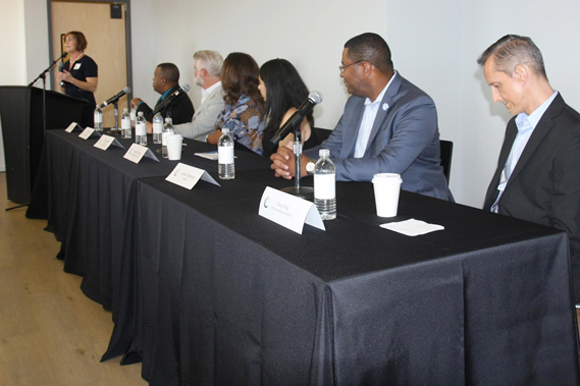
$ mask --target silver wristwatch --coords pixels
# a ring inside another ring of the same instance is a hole
[[[315,162],[311,160],[305,166],[306,171],[308,175],[312,175],[314,174],[315,166]]]

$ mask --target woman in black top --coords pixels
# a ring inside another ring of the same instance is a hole
[[[70,56],[69,60],[64,63],[62,71],[56,74],[57,82],[65,85],[60,87],[67,95],[87,100],[90,105],[83,107],[82,118],[80,123],[81,127],[94,126],[94,111],[96,107],[96,101],[93,93],[96,91],[98,82],[98,67],[95,61],[83,53],[87,46],[87,40],[82,32],[74,31],[66,33],[65,40],[65,50]]]
[[[292,149],[294,136],[291,132],[276,145],[272,144],[271,140],[280,127],[296,112],[298,107],[308,98],[309,92],[307,88],[295,67],[288,61],[284,59],[275,59],[264,63],[260,69],[260,84],[259,88],[265,101],[265,111],[267,119],[263,139],[264,156],[268,157],[277,151],[277,146],[285,146]],[[311,112],[304,119],[301,125],[301,137],[305,150],[318,145],[314,129],[314,120]]]

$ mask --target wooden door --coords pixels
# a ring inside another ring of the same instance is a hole
[[[128,85],[127,80],[126,39],[125,20],[126,14],[123,3],[122,19],[111,19],[110,3],[53,1],[51,2],[52,24],[53,57],[59,57],[64,51],[62,42],[65,34],[72,30],[81,31],[85,36],[88,43],[85,54],[91,57],[98,64],[98,86],[95,95],[97,104],[101,103],[122,90]],[[104,110],[104,127],[111,127],[114,122],[113,106],[107,106]],[[128,97],[124,95],[119,102],[119,120],[120,120],[123,108],[128,107]],[[61,87],[55,87],[59,92]]]

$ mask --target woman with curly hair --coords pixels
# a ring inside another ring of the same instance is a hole
[[[217,144],[223,128],[228,128],[231,135],[235,142],[251,150],[259,155],[263,155],[262,143],[264,127],[264,102],[258,88],[259,84],[259,68],[256,62],[250,55],[243,53],[231,53],[224,61],[222,70],[221,79],[223,89],[225,104],[224,108],[217,118],[215,132],[208,136],[206,140],[209,144]]]

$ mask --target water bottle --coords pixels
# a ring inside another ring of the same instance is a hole
[[[172,124],[172,118],[168,117],[166,118],[165,119],[165,123],[162,134],[162,157],[164,158],[168,158],[167,145],[167,137],[174,134],[175,133],[174,128]]]
[[[319,158],[315,165],[314,176],[314,202],[323,220],[332,220],[336,218],[336,202],[335,187],[336,171],[334,163],[329,159],[330,151],[327,149],[319,149]]]
[[[234,148],[234,142],[232,138],[229,133],[229,129],[225,128],[221,128],[222,134],[218,141],[218,174],[220,179],[234,179],[235,177]]]
[[[140,145],[147,146],[146,120],[145,119],[142,111],[140,111],[136,119],[135,134],[135,143],[139,144]]]
[[[124,108],[123,111],[121,120],[121,124],[122,138],[125,139],[131,139],[132,134],[131,119],[128,108]]]
[[[97,131],[102,132],[103,130],[103,114],[101,108],[97,104],[97,106],[94,112],[94,125],[95,125],[94,129]]]
[[[131,123],[132,128],[134,128],[136,124],[136,111],[135,109],[131,109],[130,111],[130,115]]]
[[[164,129],[163,118],[161,114],[162,113],[157,113],[153,118],[152,124],[153,126],[153,144],[162,144],[162,134]]]

